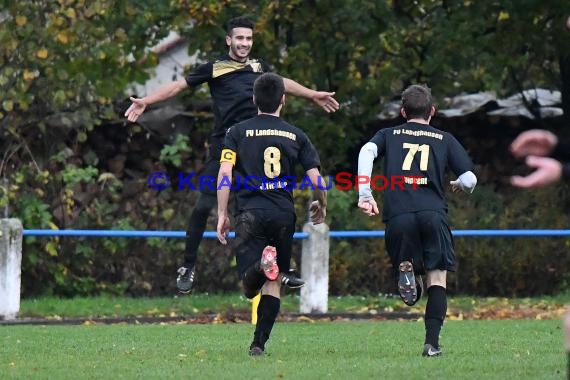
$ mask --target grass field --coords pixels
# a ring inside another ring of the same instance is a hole
[[[140,298],[121,298],[107,297],[64,299],[54,298],[26,299],[21,301],[20,317],[55,321],[77,318],[82,325],[0,325],[0,379],[249,379],[424,379],[566,379],[566,363],[560,319],[569,300],[568,295],[530,299],[453,297],[449,299],[448,318],[440,336],[445,356],[438,358],[422,358],[423,320],[313,320],[309,317],[291,318],[297,322],[278,321],[267,347],[267,356],[260,358],[250,358],[247,353],[254,327],[243,318],[244,323],[211,323],[230,320],[223,317],[196,319],[207,324],[189,324],[189,317],[207,314],[225,316],[240,312],[247,317],[251,308],[250,303],[238,294],[220,295],[194,294],[186,297]],[[383,296],[347,296],[329,298],[329,312],[368,317],[397,310],[423,314],[425,299],[412,308],[405,307],[399,299]],[[160,322],[166,315],[173,323],[135,324],[105,324],[106,318],[130,318],[130,322],[156,316]],[[282,314],[299,312],[299,295],[293,294],[283,297]]]
[[[345,321],[306,323],[277,323],[267,347],[267,356],[253,359],[246,354],[254,327],[249,324],[216,324],[204,325],[170,324],[52,326],[0,326],[0,379],[7,379],[261,379],[469,379],[565,379],[566,358],[563,351],[561,325],[559,320],[489,320],[484,321],[448,321],[444,327],[441,340],[445,355],[439,358],[421,358],[423,323],[416,321]]]

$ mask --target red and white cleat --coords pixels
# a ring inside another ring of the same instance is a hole
[[[276,248],[272,246],[266,246],[263,251],[261,261],[261,267],[267,279],[271,281],[275,281],[279,274],[279,269],[277,263],[277,255]]]

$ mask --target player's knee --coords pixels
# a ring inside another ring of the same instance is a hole
[[[427,287],[428,288],[432,286],[439,286],[445,288],[446,288],[446,277],[447,271],[443,270],[439,270],[437,269],[435,270],[431,270],[427,271],[426,281]]]
[[[279,278],[278,280],[274,281],[266,281],[263,286],[262,289],[262,294],[270,295],[276,298],[280,298],[281,282]]]

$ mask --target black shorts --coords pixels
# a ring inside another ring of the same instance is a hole
[[[386,247],[395,270],[399,263],[411,257],[415,273],[424,275],[426,271],[437,269],[451,271],[455,271],[456,267],[453,239],[448,223],[446,213],[430,210],[426,210],[417,212],[401,214],[391,218],[386,223],[386,231],[385,235]]]
[[[233,247],[235,253],[238,271],[241,279],[250,267],[260,260],[264,248],[268,245],[275,246],[277,253],[277,263],[281,272],[289,272],[295,226],[296,217],[293,212],[284,210],[274,209],[256,209],[244,211],[236,216],[235,225],[236,236]]]

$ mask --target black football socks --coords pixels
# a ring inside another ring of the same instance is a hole
[[[426,331],[425,344],[431,344],[434,348],[439,348],[439,336],[445,317],[447,309],[447,300],[446,289],[440,286],[432,286],[427,289],[428,297],[425,314],[425,327]]]

